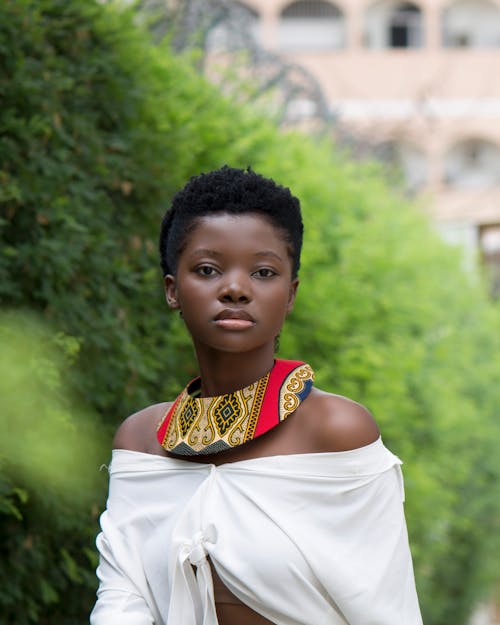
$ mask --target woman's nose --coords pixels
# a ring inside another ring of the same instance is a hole
[[[223,281],[219,295],[219,300],[222,301],[234,303],[239,302],[247,302],[251,300],[251,292],[250,277],[246,275],[243,275],[243,272],[234,272],[227,275],[227,278]]]

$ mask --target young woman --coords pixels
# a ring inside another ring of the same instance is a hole
[[[114,444],[108,504],[101,520],[98,600],[90,619],[94,625],[421,625],[402,504],[404,495],[399,460],[383,446],[373,417],[360,403],[314,388],[312,368],[304,362],[275,359],[275,343],[296,296],[303,227],[298,200],[287,189],[251,171],[225,168],[193,178],[176,196],[161,225],[160,250],[167,304],[182,315],[196,351],[200,377],[188,384],[173,403],[155,404],[129,417],[118,430]]]

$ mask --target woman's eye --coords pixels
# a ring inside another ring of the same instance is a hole
[[[260,278],[268,278],[273,277],[277,273],[271,269],[267,268],[262,268],[258,270],[253,274]]]
[[[217,273],[215,268],[211,266],[207,265],[204,265],[197,268],[196,271],[197,274],[203,276],[207,276],[207,277],[215,275]]]

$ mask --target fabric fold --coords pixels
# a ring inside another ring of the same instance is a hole
[[[171,625],[218,625],[215,608],[212,576],[210,566],[207,559],[208,554],[205,547],[205,542],[214,542],[214,531],[211,527],[206,534],[200,531],[196,533],[190,541],[185,541],[180,547],[172,581],[171,598],[167,621]]]
[[[241,601],[277,625],[422,625],[415,586],[403,508],[403,484],[399,459],[379,441],[353,451],[257,458],[218,466],[115,449],[110,470],[110,491],[107,510],[101,518],[102,532],[98,540],[101,557],[98,573],[101,583],[91,625],[131,623],[130,614],[140,614],[133,625],[217,625],[211,563],[224,583]]]

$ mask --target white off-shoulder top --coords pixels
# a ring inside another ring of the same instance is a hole
[[[114,450],[110,470],[110,491],[106,510],[101,517],[101,529],[97,542],[100,554],[98,599],[91,616],[90,625],[217,625],[209,557],[224,584],[244,603],[277,625],[422,625],[403,510],[404,491],[399,459],[379,441],[353,451],[274,456],[228,463],[218,466],[124,450]]]

